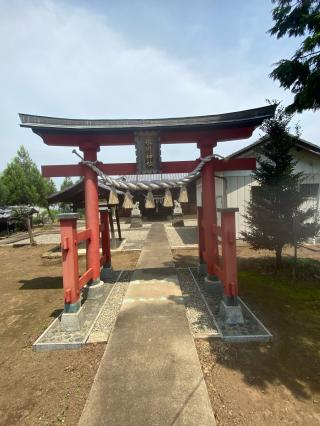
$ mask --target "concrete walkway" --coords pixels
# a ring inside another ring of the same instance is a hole
[[[201,426],[214,425],[215,422],[197,354],[186,317],[184,304],[163,224],[153,224],[142,250],[133,279],[130,284],[110,340],[108,344],[80,420],[79,425],[137,426],[176,425],[197,425]]]

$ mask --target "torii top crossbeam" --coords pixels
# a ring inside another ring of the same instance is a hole
[[[51,145],[78,146],[82,142],[88,142],[88,135],[91,142],[98,145],[127,145],[134,144],[134,132],[144,130],[156,130],[161,132],[161,143],[176,143],[197,142],[201,139],[213,138],[219,141],[249,137],[254,129],[262,123],[262,121],[273,116],[276,106],[272,105],[263,107],[241,111],[222,114],[190,117],[151,119],[101,119],[97,120],[57,118],[24,114],[19,114],[22,127],[29,127],[37,134],[41,136],[46,144]]]
[[[153,142],[157,142],[145,155],[152,155],[152,160],[149,168],[139,167],[139,157],[137,163],[101,164],[101,170],[110,175],[119,175],[134,174],[138,172],[187,173],[192,171],[197,165],[197,161],[159,162],[160,152],[155,152],[161,144],[180,143],[196,143],[200,149],[206,146],[215,146],[217,142],[248,138],[263,121],[273,116],[276,106],[272,105],[253,109],[223,114],[191,117],[152,119],[111,119],[93,120],[56,118],[24,114],[20,114],[21,126],[31,128],[33,132],[40,136],[47,145],[79,147],[82,151],[91,150],[99,151],[99,146],[134,145],[139,145],[139,140],[148,138]],[[48,177],[67,176],[83,176],[82,165],[66,165],[64,166],[46,166],[42,167],[43,175]],[[255,164],[253,160],[238,159],[223,163],[215,163],[215,170],[253,169]],[[144,157],[144,161],[149,159]],[[137,157],[139,153],[137,148]]]

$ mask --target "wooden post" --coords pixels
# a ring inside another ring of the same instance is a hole
[[[226,305],[232,306],[237,305],[238,287],[237,265],[236,244],[235,213],[240,210],[237,208],[218,209],[221,213],[221,222],[222,244],[223,271],[224,285],[224,300]]]
[[[202,180],[202,198],[203,218],[202,222],[203,228],[205,247],[205,253],[204,257],[207,264],[207,279],[210,281],[217,281],[216,272],[215,274],[214,264],[218,264],[218,253],[217,236],[212,233],[212,225],[216,225],[217,221],[216,214],[215,185],[213,165],[212,161],[205,164],[201,172]],[[213,147],[217,143],[212,142],[209,144],[198,144],[199,149],[200,147],[201,158],[211,155],[213,152]]]
[[[205,253],[205,244],[203,228],[203,207],[197,207],[197,212],[198,232],[198,246],[199,266],[199,271],[200,273],[204,273],[206,268]]]
[[[120,223],[118,207],[117,205],[115,208],[115,214],[117,226],[118,236],[119,240],[122,240],[121,230]]]
[[[72,213],[67,214],[62,214],[58,216],[60,222],[61,244],[63,271],[63,278],[64,300],[65,305],[64,310],[67,313],[76,313],[80,308],[80,300],[79,277],[78,257],[77,234],[77,224],[78,214]]]
[[[29,235],[30,243],[33,246],[37,245],[37,244],[34,238],[32,231],[32,225],[31,220],[29,215],[26,216],[27,230]]]
[[[104,259],[102,266],[104,267],[108,267],[108,269],[111,265],[111,259],[110,240],[109,219],[109,209],[106,207],[100,207],[101,229],[101,237],[102,255]]]
[[[85,208],[86,228],[91,230],[91,238],[87,244],[87,269],[92,268],[93,272],[93,278],[90,284],[93,285],[100,283],[100,240],[99,217],[98,192],[98,182],[96,173],[88,167],[84,166],[84,179],[85,201]],[[81,147],[80,148],[84,154],[84,160],[96,162],[97,158],[97,152],[100,148],[93,146],[87,146]]]

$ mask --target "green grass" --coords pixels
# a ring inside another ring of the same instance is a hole
[[[303,327],[307,330],[318,333],[320,329],[320,262],[312,259],[304,259],[298,260],[296,271],[296,280],[292,279],[292,259],[285,259],[282,270],[276,273],[274,271],[274,265],[271,259],[267,258],[251,259],[241,259],[239,263],[239,278],[240,294],[254,306],[264,313],[267,317],[271,316],[271,320],[281,321],[286,325],[296,327]]]

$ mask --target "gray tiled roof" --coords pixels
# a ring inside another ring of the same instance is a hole
[[[151,129],[203,128],[216,128],[260,125],[263,120],[272,117],[275,111],[276,105],[271,105],[263,107],[240,111],[221,114],[200,116],[168,118],[152,119],[73,119],[49,117],[19,113],[22,127],[28,127],[34,129],[59,130],[57,129],[66,130],[88,131],[93,130],[110,132],[111,131],[117,132]]]

